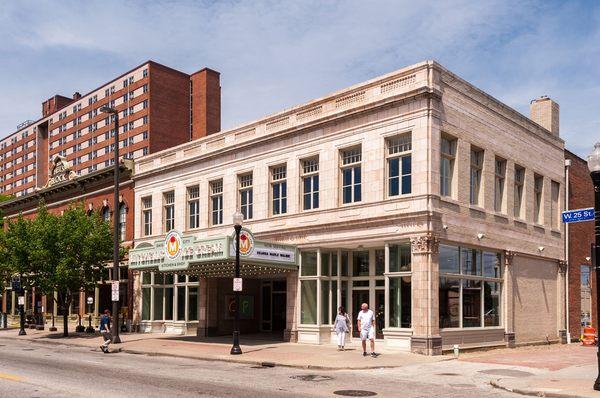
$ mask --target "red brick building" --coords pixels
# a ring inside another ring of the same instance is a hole
[[[0,141],[0,193],[14,197],[0,205],[6,219],[15,218],[20,212],[27,217],[34,217],[39,203],[43,198],[50,212],[59,213],[74,202],[82,202],[89,211],[100,212],[105,219],[110,220],[117,216],[121,225],[124,247],[131,247],[133,243],[133,199],[132,160],[195,139],[220,131],[220,74],[207,68],[189,75],[149,60],[84,95],[76,93],[71,98],[56,95],[42,103],[42,118],[34,122],[22,123],[15,132]],[[94,292],[82,292],[69,311],[72,316],[87,313],[86,296],[94,296],[94,313],[111,307],[109,281],[112,277],[109,272],[108,280],[99,282]],[[105,105],[117,109],[119,116],[119,142],[121,175],[120,202],[117,207],[113,202],[114,154],[114,119],[99,110]],[[61,315],[51,299],[38,295],[34,290],[27,292],[26,308],[32,312]],[[120,277],[122,283],[121,298],[122,308],[131,308],[129,273],[124,263]],[[16,297],[8,288],[1,292],[0,311],[16,314]]]
[[[567,224],[567,237],[568,279],[569,331],[572,339],[579,339],[581,331],[582,323],[592,321],[594,326],[597,327],[596,310],[596,302],[594,298],[595,286],[595,280],[591,257],[591,246],[594,241],[594,222],[582,222]],[[577,209],[594,207],[594,189],[586,161],[569,151],[565,150],[567,180],[568,209]]]

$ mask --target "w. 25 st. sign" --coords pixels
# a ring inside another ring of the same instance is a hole
[[[562,219],[564,223],[572,223],[577,222],[590,221],[594,220],[595,215],[594,208],[588,208],[584,209],[581,209],[566,211],[562,213]]]

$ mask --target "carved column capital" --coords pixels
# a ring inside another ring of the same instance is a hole
[[[514,251],[510,250],[505,250],[504,253],[504,265],[507,267],[512,266],[513,262],[513,260],[516,254]]]
[[[425,235],[421,236],[417,236],[410,239],[411,245],[411,249],[412,253],[421,254],[426,254],[430,253],[434,254],[439,252],[439,240],[436,236],[432,235]]]
[[[561,275],[565,275],[567,270],[568,264],[568,262],[563,260],[558,260],[558,269]]]

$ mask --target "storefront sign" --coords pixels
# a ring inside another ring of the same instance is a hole
[[[72,168],[70,164],[65,157],[60,156],[56,156],[53,160],[53,164],[48,181],[45,185],[44,188],[50,187],[59,183],[67,181],[74,179],[76,175]]]
[[[240,319],[254,319],[254,296],[244,295],[240,297]],[[235,296],[228,295],[226,296],[227,308],[228,310],[226,315],[226,319],[234,319],[236,310],[236,305]]]

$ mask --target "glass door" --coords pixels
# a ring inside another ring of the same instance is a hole
[[[373,308],[376,318],[376,339],[383,339],[383,330],[385,326],[385,290],[377,289],[375,296],[375,308]]]
[[[353,290],[352,295],[352,306],[353,310],[351,314],[351,319],[353,326],[353,337],[360,337],[360,332],[357,327],[356,319],[358,314],[361,310],[361,305],[364,303],[369,303],[369,290]]]

